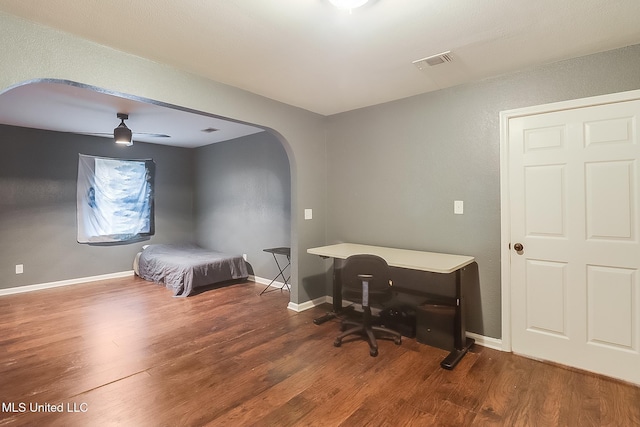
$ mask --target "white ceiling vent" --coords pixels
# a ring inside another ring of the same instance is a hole
[[[413,61],[413,64],[420,70],[445,63],[448,63],[453,61],[450,51],[446,51],[441,53],[424,58],[417,60]]]

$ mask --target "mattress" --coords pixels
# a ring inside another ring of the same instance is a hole
[[[197,288],[231,280],[246,279],[248,275],[247,265],[241,255],[231,255],[202,248],[196,245],[174,245],[159,244],[148,246],[139,253],[134,261],[134,272],[137,264],[137,274],[143,279],[164,285],[172,291],[174,296],[181,297],[189,296]]]

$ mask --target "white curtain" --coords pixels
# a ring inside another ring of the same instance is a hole
[[[153,185],[154,165],[152,160],[128,160],[97,157],[80,154],[79,159],[77,189],[77,210],[78,232],[77,239],[79,243],[110,243],[142,240],[154,234]]]

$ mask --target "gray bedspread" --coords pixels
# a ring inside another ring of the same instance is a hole
[[[185,297],[191,294],[195,288],[229,280],[248,278],[248,271],[244,259],[240,256],[230,255],[201,248],[195,245],[164,245],[160,244],[147,246],[140,255],[138,268],[140,278],[162,284],[173,291],[174,296]]]

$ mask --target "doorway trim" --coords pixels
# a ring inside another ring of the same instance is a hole
[[[551,103],[503,111],[499,113],[500,121],[500,172],[501,244],[501,303],[502,351],[512,352],[511,303],[511,269],[510,260],[511,254],[510,246],[511,225],[510,200],[509,191],[510,187],[509,166],[509,120],[513,118],[593,106],[636,100],[640,100],[640,90],[629,91]]]

